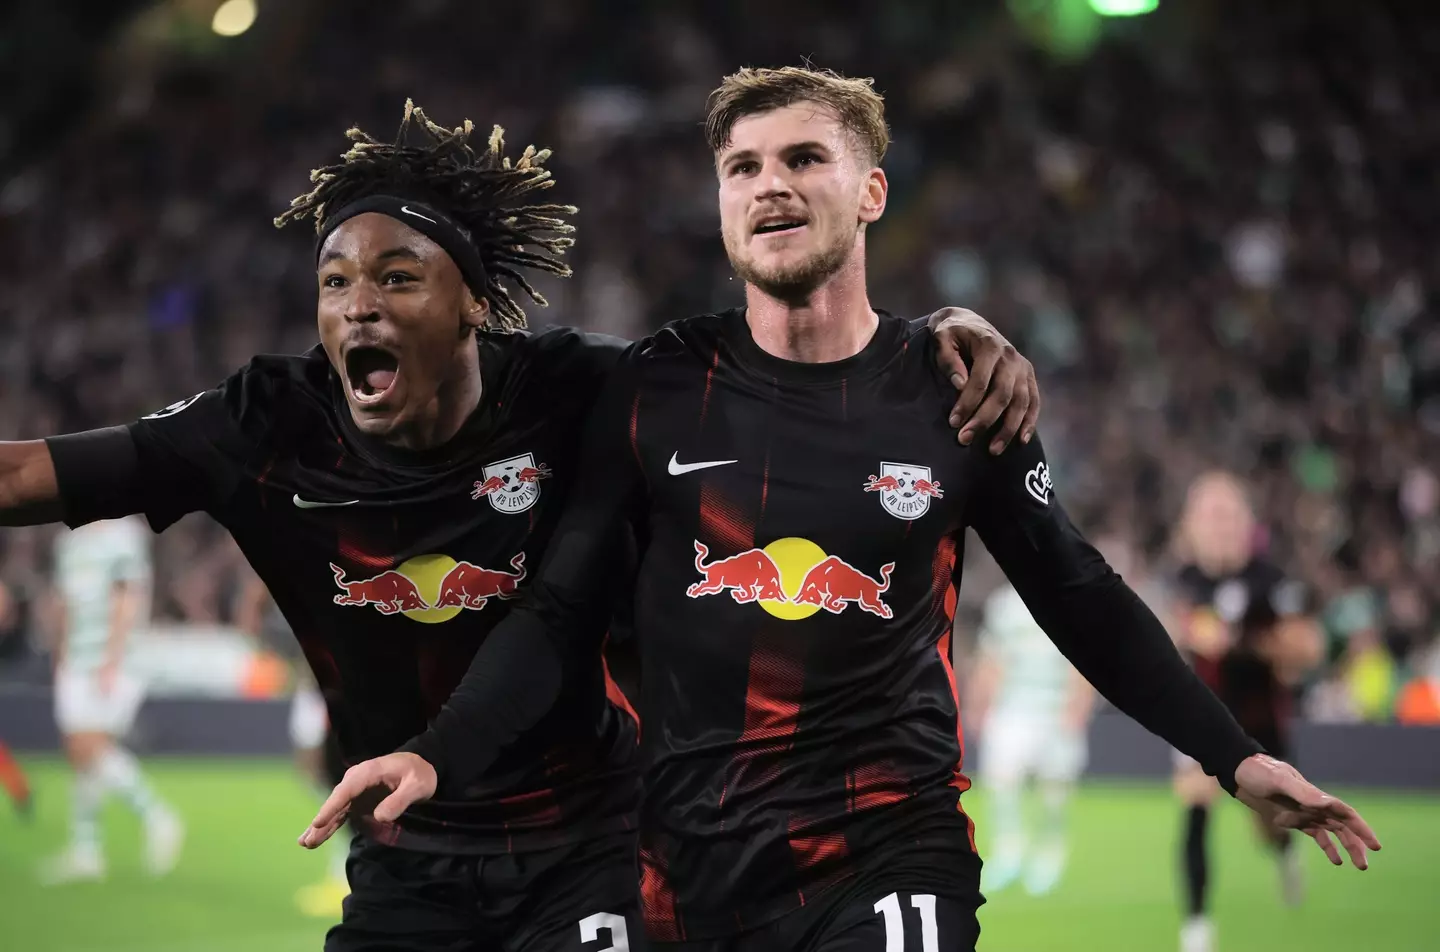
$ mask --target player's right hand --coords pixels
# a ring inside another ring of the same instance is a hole
[[[382,789],[391,791],[374,809],[372,815],[377,822],[393,823],[413,804],[434,796],[438,780],[436,772],[430,763],[412,752],[397,752],[357,764],[349,769],[327,799],[309,826],[298,839],[299,845],[312,850],[324,844],[344,822],[356,800],[373,790]]]

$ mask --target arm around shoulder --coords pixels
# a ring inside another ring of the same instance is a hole
[[[1196,760],[1230,792],[1235,790],[1234,770],[1245,758],[1261,750],[1182,659],[1161,623],[1072,524],[1056,500],[1048,463],[1038,439],[993,458],[982,489],[971,502],[972,524],[1047,635],[1096,690],[1125,714]]]

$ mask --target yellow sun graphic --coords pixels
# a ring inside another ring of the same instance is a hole
[[[763,548],[779,569],[782,587],[787,597],[793,600],[797,596],[806,575],[811,569],[827,558],[827,553],[812,541],[798,537],[785,537],[772,542]],[[760,608],[776,617],[787,620],[799,620],[810,616],[820,610],[820,606],[812,604],[801,605],[789,602],[759,601]]]
[[[438,600],[443,579],[457,564],[453,558],[442,554],[426,554],[409,559],[397,567],[397,571],[406,576],[412,581],[426,603],[432,605]],[[403,611],[404,616],[412,620],[429,624],[447,622],[465,609],[458,606]]]

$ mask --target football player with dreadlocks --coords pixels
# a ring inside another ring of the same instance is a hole
[[[471,124],[441,128],[408,102],[397,139],[384,144],[354,128],[343,160],[313,173],[314,188],[275,221],[278,226],[307,218],[315,221],[319,345],[301,356],[260,356],[219,385],[128,424],[32,442],[0,444],[0,526],[62,521],[72,526],[142,512],[158,532],[189,512],[206,511],[229,530],[294,630],[322,693],[343,754],[352,763],[393,751],[427,726],[540,560],[569,489],[587,491],[576,463],[582,425],[624,343],[563,328],[530,334],[511,288],[544,305],[525,273],[569,274],[560,257],[571,243],[570,206],[535,203],[534,195],[552,185],[543,150],[507,157],[498,126],[482,150],[470,146]],[[327,950],[382,949],[626,950],[637,931],[635,845],[637,724],[597,651],[567,660],[564,696],[514,751],[453,799],[431,802],[393,823],[357,808],[343,919],[327,936]],[[1031,368],[987,325],[970,315],[950,323],[948,355],[962,375],[961,349],[973,359],[959,413],[988,427],[1003,414],[1006,440],[1035,419]],[[614,606],[600,603],[588,616],[600,642]],[[594,565],[626,588],[626,564]]]

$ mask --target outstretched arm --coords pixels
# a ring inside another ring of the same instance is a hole
[[[247,371],[241,371],[215,388],[187,398],[125,426],[114,426],[23,442],[0,442],[0,526],[37,525],[63,521],[71,527],[142,512],[158,532],[189,512],[216,509],[224,505],[242,476],[242,465],[256,437],[255,388],[247,383]]]
[[[1233,794],[1235,769],[1243,759],[1261,750],[1182,659],[1161,624],[1075,528],[1056,499],[1043,449],[1038,439],[991,459],[969,504],[968,520],[1021,596],[1035,620],[1083,676],[1114,706],[1198,761]]]
[[[971,502],[971,522],[1042,628],[1083,676],[1117,708],[1195,760],[1227,790],[1277,824],[1301,829],[1316,839],[1334,863],[1341,860],[1328,832],[1336,832],[1358,868],[1366,868],[1365,850],[1380,848],[1372,831],[1351,807],[1310,785],[1294,768],[1268,757],[1182,659],[1160,622],[1072,525],[1056,500],[1040,441],[1035,440],[990,461],[990,470]]]
[[[43,440],[18,442],[0,442],[0,526],[18,526],[46,524],[61,521],[63,514],[55,468],[49,449]]]

